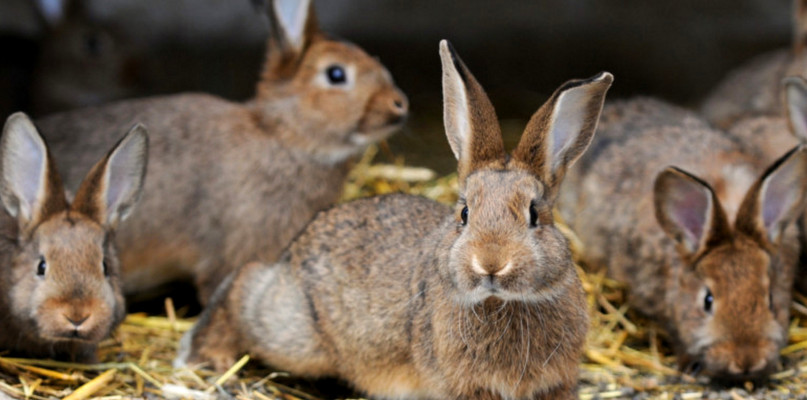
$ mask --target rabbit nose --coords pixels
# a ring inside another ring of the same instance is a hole
[[[390,99],[391,108],[393,112],[400,116],[405,116],[408,112],[408,101],[405,95],[397,90],[396,90]]]
[[[760,359],[753,364],[752,365],[753,360],[749,358],[741,360],[740,365],[734,360],[731,361],[728,367],[728,370],[731,374],[736,375],[745,376],[759,372],[765,369],[767,365],[767,360],[763,359]]]
[[[481,275],[499,276],[504,274],[512,268],[511,261],[501,262],[496,260],[480,262],[478,258],[474,255],[471,260],[472,268],[475,272]]]
[[[79,328],[89,317],[89,315],[88,315],[81,317],[69,316],[65,315],[65,317],[75,328]]]

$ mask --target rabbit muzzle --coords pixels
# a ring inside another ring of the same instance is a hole
[[[97,342],[104,338],[109,332],[110,324],[112,320],[111,310],[101,299],[95,298],[65,300],[57,299],[47,301],[40,306],[37,323],[40,334],[43,338],[54,341],[61,341],[65,340],[74,341]]]

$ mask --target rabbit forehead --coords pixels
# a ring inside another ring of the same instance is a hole
[[[736,298],[736,301],[754,301],[761,296],[768,296],[768,290],[770,282],[769,275],[771,268],[771,257],[752,240],[738,236],[731,242],[714,249],[703,256],[697,263],[696,272],[717,298]]]
[[[541,198],[545,190],[544,184],[533,175],[525,171],[504,169],[484,169],[475,171],[466,178],[462,196],[470,208],[491,207],[499,208],[514,203],[519,206],[524,205],[528,206],[530,202]]]
[[[85,272],[88,268],[94,270],[99,269],[105,253],[107,243],[105,231],[98,223],[80,214],[73,212],[63,212],[41,224],[33,234],[34,241],[37,245],[39,255],[45,258],[49,268],[54,267],[52,273],[71,275],[75,272]]]

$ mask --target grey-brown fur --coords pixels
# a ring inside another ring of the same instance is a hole
[[[759,180],[773,175],[762,175],[765,166],[759,153],[730,135],[711,129],[693,113],[655,100],[643,98],[609,104],[605,107],[596,140],[562,189],[560,208],[563,216],[583,242],[583,259],[592,268],[608,268],[608,276],[630,285],[630,305],[636,309],[665,323],[675,341],[681,368],[692,368],[697,362],[708,375],[735,378],[763,375],[774,369],[779,349],[785,342],[793,275],[797,261],[797,237],[792,214],[782,218],[786,231],[780,236],[775,226],[767,233],[754,222],[759,209]],[[684,185],[713,193],[726,223],[703,231],[718,233],[693,244],[677,235],[665,212],[658,214]],[[788,210],[803,209],[804,184],[797,184],[792,187],[794,204],[787,203]],[[713,317],[704,312],[704,287],[709,287],[714,294],[716,311]],[[669,181],[657,181],[657,175],[674,173],[668,165],[685,172]],[[807,171],[787,167],[786,176],[803,176]],[[791,154],[792,163],[802,163],[804,150]],[[770,293],[773,300],[772,311],[757,308],[767,304]],[[691,184],[685,184],[689,174],[695,177]],[[734,224],[738,220],[745,224],[743,229]]]
[[[272,261],[318,210],[328,207],[337,201],[352,158],[369,145],[386,137],[401,124],[407,113],[406,100],[382,65],[352,44],[330,39],[307,24],[302,48],[289,44],[278,46],[278,38],[271,39],[266,68],[255,98],[242,105],[204,94],[185,94],[128,101],[55,115],[37,122],[53,146],[68,183],[74,184],[96,154],[111,143],[115,129],[137,120],[147,125],[152,133],[151,163],[140,212],[119,232],[117,242],[121,248],[126,292],[132,293],[178,278],[193,278],[200,291],[200,298],[204,303],[230,269],[254,259]],[[344,86],[328,84],[326,70],[331,64],[344,66],[348,81]]]
[[[752,116],[781,115],[782,101],[781,81],[789,75],[807,76],[807,5],[804,0],[793,0],[793,35],[791,48],[778,50],[757,56],[729,73],[706,98],[701,107],[701,111],[708,121],[720,129],[727,129],[743,118]]]
[[[148,141],[145,129],[139,125],[133,128],[90,172],[76,193],[76,200],[71,204],[67,202],[62,184],[47,148],[26,115],[17,113],[8,118],[0,142],[0,195],[3,205],[0,217],[0,351],[38,358],[52,358],[83,362],[94,362],[96,345],[112,332],[123,319],[125,307],[120,279],[120,267],[113,241],[117,226],[131,211],[139,196],[146,167]]]
[[[183,340],[177,364],[210,362],[215,369],[225,368],[241,353],[247,352],[264,362],[301,376],[337,376],[374,398],[543,399],[574,399],[578,367],[588,323],[587,305],[566,240],[552,222],[553,187],[528,164],[533,161],[555,166],[549,172],[564,171],[586,148],[595,128],[583,121],[596,120],[612,77],[604,72],[588,80],[570,82],[553,95],[546,108],[567,110],[544,125],[530,125],[524,134],[527,143],[566,138],[584,143],[526,159],[508,156],[485,128],[495,122],[495,114],[485,94],[446,42],[441,43],[447,136],[465,176],[460,184],[460,201],[453,209],[422,198],[405,195],[390,195],[354,201],[320,213],[275,264],[249,263],[222,286],[194,329]],[[581,131],[557,132],[550,127],[579,126]]]

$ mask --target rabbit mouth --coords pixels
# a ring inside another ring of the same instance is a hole
[[[367,126],[363,122],[359,124],[357,128],[348,138],[351,144],[362,146],[368,145],[379,141],[385,139],[390,136],[396,131],[401,128],[406,120],[406,116],[398,116],[387,119],[384,123],[373,126]]]

